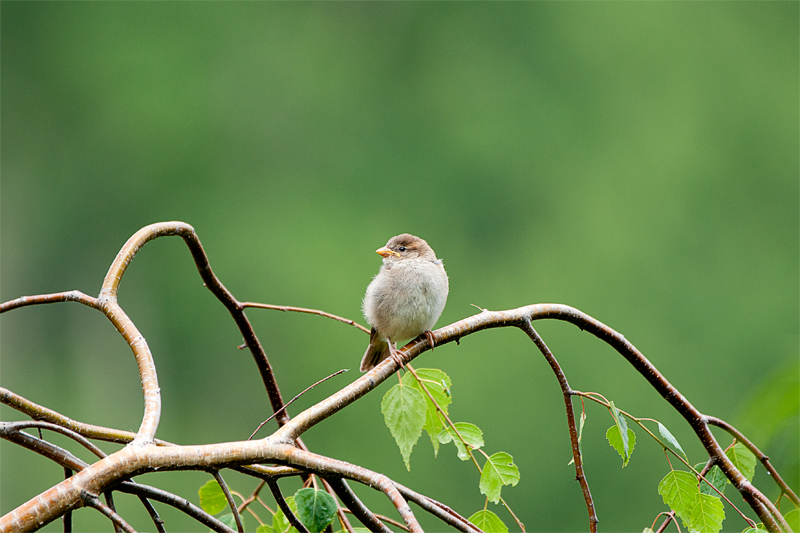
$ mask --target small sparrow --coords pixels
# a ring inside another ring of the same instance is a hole
[[[435,254],[425,240],[406,233],[391,238],[385,246],[375,251],[384,258],[382,267],[367,288],[362,304],[363,314],[371,327],[370,342],[361,362],[360,370],[365,373],[391,355],[400,361],[396,351],[396,342],[417,337],[425,333],[432,348],[434,344],[431,330],[444,309],[449,291],[448,279],[441,259],[437,259]]]

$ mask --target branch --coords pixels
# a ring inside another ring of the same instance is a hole
[[[88,438],[123,444],[131,442],[135,437],[135,433],[101,426],[97,426],[73,420],[53,410],[30,401],[0,386],[0,402],[36,420],[43,420],[74,431],[78,434]],[[155,444],[160,445],[171,445],[165,441],[156,439]]]
[[[386,526],[366,507],[342,478],[328,478],[328,482],[342,502],[353,514],[357,519],[373,533],[392,533],[392,530]]]
[[[241,517],[232,495],[229,490],[226,483],[218,470],[212,470],[212,474],[219,485],[228,503],[237,526],[238,533],[244,533]]]
[[[312,314],[336,320],[355,327],[366,333],[370,333],[370,330],[352,320],[335,315],[319,310],[288,306],[281,306],[252,302],[244,302],[239,305],[243,308],[256,308],[281,311],[286,312],[296,312]]]
[[[707,420],[709,424],[719,427],[728,433],[751,451],[763,465],[768,472],[771,478],[776,482],[782,493],[786,495],[796,506],[800,506],[800,499],[785,482],[774,468],[770,462],[769,457],[759,450],[751,441],[735,428],[726,422],[716,417],[708,416]]]
[[[85,505],[96,509],[109,518],[116,527],[118,527],[127,533],[137,533],[134,529],[112,509],[100,501],[98,497],[88,492],[84,491],[81,495]]]
[[[81,505],[94,505],[92,498],[136,475],[157,470],[234,468],[265,479],[273,485],[278,476],[309,472],[329,478],[349,478],[381,490],[394,504],[410,531],[422,531],[405,498],[416,503],[463,531],[474,531],[474,526],[445,506],[401,487],[385,476],[354,465],[313,454],[305,450],[300,437],[305,431],[359,399],[397,371],[400,360],[389,358],[347,386],[292,419],[287,414],[269,362],[244,313],[245,306],[276,309],[280,307],[238,302],[213,274],[204,251],[192,227],[180,222],[165,222],[145,227],[128,240],[109,269],[97,300],[78,291],[15,299],[0,305],[0,313],[28,305],[68,301],[75,301],[102,311],[131,346],[139,368],[145,404],[141,425],[136,434],[92,426],[73,426],[74,422],[59,414],[23,400],[4,389],[0,389],[0,401],[40,419],[57,424],[83,435],[90,432],[116,442],[129,442],[133,444],[88,466],[64,450],[19,431],[8,431],[4,437],[34,450],[78,472],[0,519],[0,527],[23,531],[37,528]],[[255,360],[280,427],[274,434],[258,441],[225,443],[201,446],[154,445],[161,409],[161,398],[152,355],[143,337],[117,303],[117,292],[122,276],[138,250],[153,238],[171,235],[180,236],[189,248],[201,277],[209,289],[230,312]],[[505,311],[484,311],[433,332],[433,340],[439,346],[484,329],[511,326],[534,332],[529,321],[547,319],[568,321],[614,347],[690,425],[709,455],[771,531],[785,524],[773,504],[737,470],[716,441],[708,426],[725,424],[699,412],[624,336],[574,308],[555,304],[538,304]],[[402,362],[410,362],[432,345],[421,338],[406,345],[400,352]],[[282,309],[326,316],[359,327],[355,322],[314,310],[287,307]],[[574,452],[574,413],[565,398]],[[562,384],[562,392],[570,390],[557,364],[553,368]],[[283,465],[278,468],[255,465],[263,462]],[[542,341],[540,348],[546,356],[549,352]]]
[[[289,506],[280,490],[276,480],[269,480],[267,483],[279,507],[291,525],[301,533],[309,533],[305,525],[301,523]]]
[[[572,400],[573,393],[559,364],[541,337],[532,326],[530,320],[526,318],[522,322],[521,328],[531,339],[544,356],[555,374],[561,388],[567,416],[568,427],[571,443],[573,459],[576,471],[576,479],[580,484],[586,504],[590,522],[589,526],[591,532],[596,533],[598,521],[594,504],[585,474],[583,469],[581,453],[575,421]]]

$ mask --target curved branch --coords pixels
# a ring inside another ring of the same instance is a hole
[[[132,257],[122,254],[128,246],[127,244],[117,257],[104,282],[100,297],[95,299],[77,290],[50,294],[23,297],[0,304],[0,313],[31,305],[73,301],[80,303],[103,312],[130,346],[138,365],[144,395],[145,409],[141,425],[134,443],[139,445],[153,442],[160,415],[161,401],[153,358],[145,339],[117,303],[116,298],[116,290],[125,267]],[[141,234],[145,230],[140,230],[129,242]],[[125,266],[114,269],[119,263]]]
[[[211,529],[220,533],[235,533],[235,531],[185,498],[180,497],[166,491],[131,481],[126,481],[117,486],[116,490],[125,493],[133,494],[140,497],[157,501],[175,508],[181,511]]]
[[[274,479],[266,481],[279,507],[290,524],[301,533],[309,533],[305,525],[301,523],[289,506],[282,494],[276,480]]]
[[[103,458],[108,455],[80,434],[74,431],[52,423],[40,421],[24,421],[20,422],[0,422],[0,437],[11,432],[17,432],[27,428],[34,428],[47,429],[64,435],[76,441],[99,458]]]
[[[328,478],[328,482],[342,502],[364,526],[374,533],[390,533],[393,531],[386,526],[366,507],[342,478]]]
[[[25,296],[12,300],[0,304],[0,313],[6,312],[18,308],[33,305],[72,301],[80,303],[92,308],[99,309],[97,299],[76,290],[71,291],[41,295],[33,296]]]
[[[35,403],[4,388],[0,387],[0,402],[36,420],[46,421],[71,430],[82,436],[93,439],[122,444],[127,444],[135,438],[136,434],[132,432],[88,424],[73,420],[53,410]],[[172,444],[156,438],[155,444],[162,446]]]
[[[414,503],[427,512],[447,523],[458,530],[464,533],[481,533],[480,529],[458,513],[446,505],[426,496],[420,494],[396,482],[393,484],[407,500]]]
[[[782,492],[796,505],[800,506],[800,500],[794,492],[785,482],[771,464],[768,457],[745,436],[730,424],[716,417],[708,416],[707,420],[709,424],[721,428],[746,447],[756,456],[768,472],[770,476],[776,483]]]
[[[341,476],[377,487],[390,498],[411,530],[420,531],[419,526],[401,492],[388,478],[362,468],[312,454],[304,450],[300,435],[311,427],[342,409],[373,389],[397,370],[399,361],[389,358],[351,384],[290,420],[287,414],[268,360],[244,312],[245,304],[238,302],[213,274],[204,251],[192,227],[181,222],[165,222],[145,227],[128,240],[111,265],[97,300],[76,291],[16,299],[0,305],[0,312],[28,305],[66,301],[75,301],[103,311],[130,345],[138,364],[145,400],[145,410],[139,430],[129,446],[91,465],[0,519],[0,524],[22,530],[38,527],[82,504],[84,496],[98,494],[131,476],[157,469],[211,469],[223,467],[245,468],[249,463],[272,462],[327,476]],[[143,245],[154,238],[171,235],[181,236],[189,248],[201,277],[209,289],[230,312],[255,360],[281,428],[271,436],[256,442],[230,443],[202,446],[152,446],[160,416],[161,400],[153,358],[144,339],[118,304],[116,298],[120,281],[130,261]],[[552,319],[568,321],[614,347],[688,422],[710,456],[771,531],[784,524],[775,506],[737,470],[716,441],[708,426],[722,422],[703,415],[623,336],[607,326],[571,307],[554,304],[538,304],[505,311],[485,311],[433,332],[436,345],[446,344],[483,329],[510,326],[518,327],[526,321]],[[54,455],[66,463],[75,462],[55,447],[49,448],[40,440],[20,432],[11,432],[8,437],[41,453]],[[410,342],[399,353],[407,363],[431,347],[425,339]],[[33,408],[1,389],[2,401],[22,410]],[[110,440],[129,442],[128,435],[100,428]],[[57,413],[40,410],[37,415],[42,419],[61,417]],[[60,419],[50,421],[65,426],[72,421]],[[259,475],[254,467],[251,475]]]
[[[115,526],[128,533],[136,533],[136,531],[120,516],[110,507],[101,502],[98,497],[88,492],[84,491],[81,495],[85,505],[96,509],[109,518]]]
[[[586,504],[590,522],[590,532],[596,532],[598,521],[594,504],[582,464],[582,458],[575,421],[572,399],[572,392],[566,377],[557,361],[541,337],[526,316],[520,327],[531,339],[544,356],[555,374],[560,386],[565,405],[573,458],[576,471],[576,479],[580,484]]]
[[[212,474],[223,492],[230,508],[236,524],[238,533],[244,533],[241,517],[232,495],[224,479],[218,470],[213,470]]]

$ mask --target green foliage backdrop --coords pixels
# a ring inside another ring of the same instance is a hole
[[[195,226],[218,275],[239,299],[316,308],[360,320],[360,297],[381,260],[372,252],[394,234],[408,231],[425,237],[447,264],[452,290],[440,326],[476,312],[470,303],[498,310],[542,301],[573,305],[624,333],[702,411],[722,417],[753,433],[797,490],[798,398],[773,409],[781,392],[797,390],[798,370],[798,4],[794,2],[281,3],[7,2],[0,4],[2,298],[73,289],[95,294],[111,261],[127,238],[145,224],[180,219]],[[120,301],[147,338],[157,362],[165,406],[159,437],[186,444],[246,438],[269,411],[259,378],[226,313],[203,288],[185,248],[178,239],[159,239],[139,252],[121,286]],[[454,416],[480,425],[490,449],[511,452],[523,478],[503,494],[531,531],[584,531],[588,520],[574,476],[559,389],[542,358],[520,332],[492,330],[424,355],[418,366],[443,368],[453,379]],[[2,386],[82,421],[136,430],[143,402],[131,353],[97,312],[72,304],[18,310],[2,316]],[[448,450],[434,461],[428,442],[419,441],[408,473],[380,414],[380,390],[304,437],[313,450],[379,470],[469,515],[483,506],[474,473]],[[600,409],[590,407],[582,443],[602,530],[641,531],[664,506],[655,486],[668,470],[659,450],[643,441],[626,469],[604,439],[611,419]],[[250,314],[287,398],[339,368],[357,369],[367,338],[358,330],[315,317],[251,310]],[[662,419],[697,462],[702,459],[688,429],[616,354],[569,325],[537,324],[576,389],[599,391],[630,413]],[[0,512],[5,513],[63,475],[58,467],[4,443],[0,447]],[[208,477],[180,473],[158,475],[166,487],[191,497]],[[355,377],[352,372],[326,382],[289,410],[294,413]],[[76,516],[78,530],[109,530],[106,522],[89,510]],[[193,531],[198,525],[167,514],[169,531]],[[120,507],[142,510],[118,496]]]

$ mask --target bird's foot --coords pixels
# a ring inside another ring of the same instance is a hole
[[[427,339],[431,349],[432,351],[435,346],[435,344],[434,337],[432,331],[428,330],[426,330],[423,334],[426,338]]]
[[[401,368],[405,371],[406,369],[403,361],[402,356],[390,340],[388,343],[390,353],[389,357],[396,361]]]

